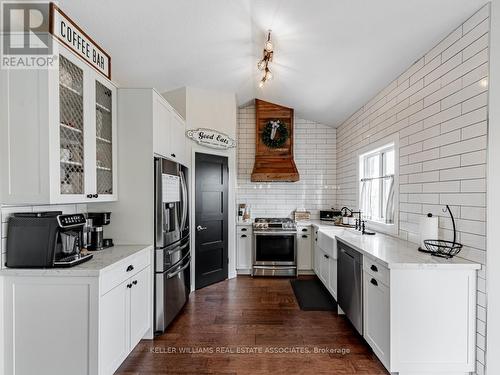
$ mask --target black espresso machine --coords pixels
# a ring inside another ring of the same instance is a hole
[[[11,216],[8,222],[7,245],[7,257],[6,266],[14,268],[37,268],[70,267],[92,259],[93,254],[80,254],[82,244],[83,228],[86,222],[84,214],[73,214],[63,215],[61,211],[48,211],[35,213],[16,213]]]

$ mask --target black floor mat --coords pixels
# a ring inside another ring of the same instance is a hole
[[[329,311],[337,309],[337,303],[319,279],[315,278],[316,279],[304,279],[306,280],[298,279],[290,280],[293,291],[301,310],[308,311]]]

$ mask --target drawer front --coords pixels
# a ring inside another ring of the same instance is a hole
[[[386,285],[386,286],[390,286],[390,273],[388,268],[377,261],[369,257],[364,256],[363,263],[363,267],[366,272],[370,275]]]
[[[300,236],[302,234],[309,235],[312,233],[311,226],[298,226],[297,228],[297,232]]]
[[[244,234],[251,235],[252,233],[252,226],[250,225],[246,226],[237,226],[237,234]]]
[[[317,237],[318,241],[317,242],[319,247],[326,253],[336,259],[337,259],[336,244],[336,240],[333,234],[327,234],[321,231],[320,230]]]
[[[151,254],[150,249],[146,251],[142,251],[129,257],[125,258],[103,273],[101,277],[101,296],[107,292],[124,281],[140,272],[143,269],[151,264]]]

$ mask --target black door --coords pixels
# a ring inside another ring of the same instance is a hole
[[[197,153],[195,160],[195,181],[196,187],[195,194],[196,215],[195,219],[196,227],[195,250],[195,288],[198,289],[228,278],[228,162],[226,157]]]

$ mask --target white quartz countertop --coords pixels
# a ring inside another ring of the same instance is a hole
[[[0,276],[67,276],[84,277],[99,276],[103,271],[124,259],[137,253],[146,250],[152,250],[152,245],[116,245],[107,249],[92,252],[93,258],[88,261],[73,267],[65,268],[32,269],[26,268],[5,268],[0,271]]]
[[[335,238],[367,256],[377,259],[391,269],[402,268],[426,268],[431,269],[435,268],[446,269],[480,269],[481,265],[456,256],[450,259],[441,258],[424,253],[418,251],[418,244],[402,240],[398,238],[379,233],[375,235],[362,235],[360,232],[350,228],[345,228],[317,220],[312,220],[309,222],[304,222],[298,223],[298,226],[303,225],[313,225],[326,234]]]

